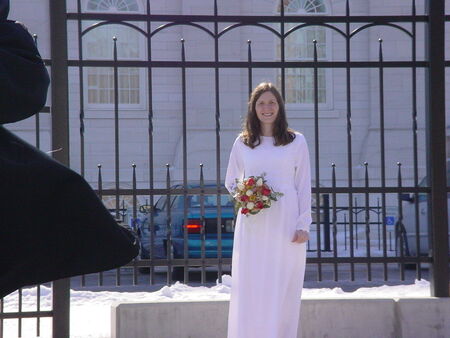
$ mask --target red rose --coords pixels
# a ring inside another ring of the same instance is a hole
[[[247,214],[249,211],[249,209],[245,208],[244,207],[241,211],[242,214]]]
[[[258,209],[262,209],[264,206],[264,204],[260,201],[259,200],[256,204],[256,206]]]
[[[247,182],[247,185],[251,186],[255,184],[255,182],[253,178],[249,178]]]
[[[244,202],[249,200],[249,197],[246,195],[242,195],[240,199],[242,200],[240,201],[244,201]]]
[[[266,196],[270,195],[270,189],[266,189],[264,188],[262,192],[262,194]]]

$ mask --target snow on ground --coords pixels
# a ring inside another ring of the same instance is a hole
[[[118,292],[104,291],[100,292],[84,291],[71,291],[71,338],[105,338],[110,337],[110,328],[111,304],[123,302],[147,302],[229,300],[231,284],[231,276],[223,275],[223,282],[212,287],[199,286],[195,287],[185,285],[178,282],[171,286],[165,286],[155,292]],[[430,283],[425,280],[416,280],[414,284],[406,285],[370,287],[360,288],[353,292],[345,292],[340,288],[330,288],[303,289],[303,299],[346,298],[392,298],[415,297],[430,297]],[[23,289],[22,296],[22,311],[36,311],[37,288]],[[22,338],[36,337],[36,319],[24,319],[22,323]],[[51,289],[41,285],[40,310],[50,310],[52,301]],[[16,312],[19,307],[19,298],[16,292],[4,298],[4,312]],[[4,337],[18,337],[18,319],[4,320]],[[41,338],[51,338],[51,319],[41,319]]]

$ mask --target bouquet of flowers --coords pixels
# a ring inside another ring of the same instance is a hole
[[[236,185],[233,190],[232,196],[236,200],[235,207],[235,213],[241,208],[241,213],[247,216],[257,214],[263,209],[271,207],[271,201],[277,201],[277,198],[283,196],[283,193],[277,192],[267,185],[265,178],[266,173],[262,173],[261,176],[250,176],[242,181],[236,179]]]

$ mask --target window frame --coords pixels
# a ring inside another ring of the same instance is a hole
[[[322,110],[327,110],[331,112],[333,108],[333,72],[332,74],[333,69],[327,68],[323,68],[325,72],[325,103],[318,103],[318,107]],[[301,29],[303,32],[309,28],[313,28],[318,27],[323,29],[325,33],[325,46],[326,58],[318,58],[318,60],[329,60],[332,56],[332,35],[330,30],[321,26],[313,25]],[[284,16],[309,15],[307,16],[330,15],[331,13],[328,1],[322,0],[322,2],[325,8],[325,12],[308,12],[300,11],[296,13],[288,12],[284,12]],[[289,103],[285,102],[286,109],[290,111],[309,111],[314,108],[314,103]],[[296,61],[311,61],[311,58],[297,58]],[[280,40],[277,40],[276,45],[277,50],[281,50],[281,44]],[[276,69],[276,78],[281,77],[281,69]],[[292,59],[286,57],[286,45],[285,47],[285,61],[292,61]],[[279,13],[278,1],[274,12]],[[329,116],[334,116],[337,114],[332,114]],[[301,1],[299,0],[290,0],[293,1]],[[288,28],[285,32],[292,28]],[[296,35],[296,32],[292,33]]]
[[[142,111],[147,109],[147,79],[147,69],[142,67],[125,67],[128,68],[138,68],[139,84],[139,103],[119,103],[119,109],[131,111]],[[111,69],[111,74],[115,74],[113,68],[109,67],[84,67],[83,78],[84,101],[83,104],[87,112],[88,111],[111,111],[114,107],[114,102],[110,103],[93,103],[89,102],[89,86],[88,77],[90,72],[87,68],[97,69],[98,68],[107,68]],[[118,25],[121,28],[132,29],[138,37],[138,52],[139,56],[136,58],[126,58],[122,57],[118,60],[127,60],[138,61],[147,60],[147,49],[143,48],[146,44],[146,40],[144,36],[136,30],[128,26]],[[138,11],[133,11],[89,10],[88,7],[89,3],[93,1],[102,1],[100,0],[85,0],[84,7],[85,12],[92,13],[142,13],[143,6],[140,0],[134,0],[138,7]],[[112,58],[90,56],[85,49],[83,52],[83,58],[86,60],[112,60]],[[89,26],[96,23],[95,21],[84,21],[83,23]],[[86,35],[83,42],[83,47],[87,46]],[[144,28],[142,23],[134,23],[141,28]],[[94,34],[97,28],[89,32],[87,36],[90,34]]]

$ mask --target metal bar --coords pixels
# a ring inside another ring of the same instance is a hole
[[[205,210],[204,201],[204,189],[203,191],[204,186],[203,163],[201,163],[200,166],[200,186],[201,190],[200,197],[200,221],[202,225],[200,234],[201,240],[201,260],[202,258],[201,282],[203,285],[206,281],[205,259],[206,252],[205,254],[206,228]]]
[[[316,200],[316,205],[315,209],[316,217],[316,232],[317,254],[318,262],[317,269],[317,273],[318,281],[322,281],[322,266],[320,261],[321,253],[321,214],[320,212],[321,208],[320,195],[318,190],[320,179],[320,175],[319,168],[320,170],[319,154],[320,150],[319,145],[319,128],[318,95],[318,72],[317,63],[318,59],[317,50],[317,40],[313,39],[314,53],[314,61],[316,65],[313,70],[314,102],[314,111],[315,151],[315,170]]]
[[[381,231],[380,227],[381,223],[380,218],[380,212],[377,211],[377,221],[378,225],[377,227],[378,245],[378,250],[381,250]],[[380,208],[380,201],[378,196],[377,198],[377,210],[381,209]]]
[[[0,338],[2,338],[5,336],[3,335],[4,329],[4,298],[0,298]]]
[[[41,313],[41,286],[39,285],[37,285],[37,295],[36,304],[38,314],[40,311]],[[36,320],[36,334],[39,338],[40,334],[40,326],[41,320],[40,322],[40,317],[37,317]]]
[[[84,131],[85,133],[84,118],[85,113],[84,110],[84,90],[83,71],[83,67],[81,63],[78,68],[79,74],[79,81],[80,103],[80,110],[79,117],[80,125],[79,129],[80,137],[80,173],[84,178],[85,174],[85,148]],[[77,19],[78,41],[78,57],[80,61],[83,60],[83,55],[82,32],[82,21]],[[81,0],[77,0],[77,13],[80,14],[81,12]],[[84,279],[84,275],[81,277]]]
[[[387,193],[400,193],[398,192],[406,193],[411,192],[430,193],[431,189],[428,187],[404,187],[400,188],[396,187],[386,187],[383,189],[380,187],[369,187],[368,192],[372,194],[384,192]],[[341,194],[350,192],[354,193],[365,193],[365,187],[336,187],[335,190],[330,187],[319,187],[319,190],[312,186],[312,191],[314,194],[317,190],[321,193],[332,193],[334,190],[337,194]],[[166,194],[168,190],[164,188],[152,189],[154,190],[146,189],[136,189],[137,195],[147,195],[152,193],[156,195]],[[132,196],[133,193],[132,189],[119,189],[120,195],[125,195]],[[115,194],[116,190],[114,189],[104,189],[102,193],[106,196]],[[205,192],[209,194],[213,194],[217,192],[217,188],[211,188],[205,187]],[[183,189],[174,188],[170,190],[175,194],[183,194]],[[190,188],[189,190],[194,194],[200,192],[200,188]],[[226,188],[220,187],[220,194],[228,194]]]
[[[170,178],[170,165],[166,163],[166,182],[167,194],[166,198],[167,208],[167,223],[166,238],[167,272],[167,284],[170,285],[172,284],[172,262],[173,258],[172,253],[172,229],[171,206],[171,201]]]
[[[189,271],[187,263],[187,259],[189,258],[188,241],[188,230],[186,225],[188,224],[188,214],[187,177],[187,124],[186,91],[186,68],[184,67],[184,63],[186,60],[185,44],[185,40],[181,38],[181,57],[183,64],[181,69],[182,105],[182,119],[183,127],[182,125],[183,157],[183,199],[184,203],[183,216],[183,256],[185,260],[184,269],[184,282],[187,284],[189,280]]]
[[[119,130],[119,93],[118,72],[118,68],[117,63],[118,59],[117,42],[117,37],[113,36],[113,71],[114,93],[114,129],[115,135],[114,139],[115,149],[114,147],[115,153],[115,207],[116,205],[115,216],[116,220],[119,220],[120,200],[119,194],[120,186],[120,160],[119,153],[120,155]],[[120,268],[116,268],[116,285],[120,287],[121,281],[121,273]]]
[[[350,80],[351,76],[350,67],[350,24],[349,20],[350,16],[350,11],[349,2],[350,1],[346,0],[346,19],[347,17],[346,26],[346,59],[347,63],[346,70],[346,89],[347,111],[346,117],[347,145],[347,155],[348,189],[350,189],[348,193],[349,214],[348,212],[349,220],[350,242],[350,257],[354,257],[353,228],[353,215],[352,211],[353,205],[353,196],[351,190],[353,185],[352,170],[352,143],[351,104],[351,89]],[[355,277],[354,265],[352,262],[350,266],[351,270],[351,280],[354,281]]]
[[[280,40],[280,48],[281,62],[284,63],[285,61],[285,21],[286,20],[281,20],[280,25],[280,34],[282,38]],[[286,101],[285,90],[285,68],[281,68],[281,92],[283,100]],[[285,15],[284,0],[280,0],[280,17],[283,19]]]
[[[366,233],[365,231],[366,237],[366,253],[368,258],[372,257],[371,256],[371,251],[370,230],[370,213],[369,208],[370,198],[369,194],[366,189],[365,198],[365,213]],[[365,187],[367,188],[369,187],[368,162],[364,162],[365,170]],[[372,275],[371,264],[369,261],[367,264],[367,273],[368,281],[372,281]]]
[[[18,291],[18,299],[19,297],[18,304],[18,312],[21,313],[22,311],[22,289],[21,287]],[[18,337],[22,337],[22,318],[19,317],[18,320]]]
[[[301,23],[306,22],[314,24],[333,23],[345,23],[349,20],[347,16],[315,16],[303,15],[287,16],[281,17],[280,15],[266,16],[250,16],[220,15],[216,16],[206,15],[178,15],[152,14],[149,19],[153,22],[174,22],[183,23],[200,22],[241,23],[251,24],[260,23],[277,23],[286,22]],[[67,20],[101,20],[114,22],[123,21],[147,21],[146,14],[129,14],[121,13],[120,15],[103,13],[67,13]],[[361,23],[374,22],[380,24],[396,22],[427,22],[429,16],[423,15],[414,16],[408,15],[366,16],[360,16],[356,15],[351,17],[351,23]]]
[[[217,214],[217,224],[218,226],[222,224],[222,215],[221,196],[220,192],[221,188],[221,175],[220,171],[221,167],[220,151],[221,147],[220,134],[220,91],[219,72],[219,68],[215,66],[215,102],[216,106],[215,119],[216,125],[215,129],[216,133],[216,185]],[[219,227],[217,232],[218,254],[219,261],[218,268],[218,280],[220,284],[222,281],[222,231],[221,227]],[[214,22],[214,28],[215,38],[214,52],[215,62],[219,62],[219,51],[218,22]],[[218,17],[218,11],[217,0],[214,0],[214,15]]]
[[[414,182],[414,186],[418,186],[419,182],[418,175],[418,140],[417,132],[418,134],[417,111],[417,84],[416,67],[412,67],[412,119],[413,153]],[[421,256],[420,255],[421,247],[419,234],[420,232],[420,223],[418,199],[420,197],[416,191],[414,194],[414,211],[415,223],[416,239],[417,257]],[[412,62],[416,61],[416,23],[412,21]],[[418,260],[416,267],[416,278],[421,281],[421,276],[422,272],[421,269],[420,260]],[[416,15],[416,9],[415,0],[413,0],[412,8],[412,12],[413,16]]]
[[[318,68],[372,68],[377,69],[380,65],[380,61],[317,61],[317,64],[312,61],[286,61],[283,63],[279,61],[251,61],[251,64],[247,61],[186,61],[184,64],[180,61],[166,61],[124,60],[120,60],[116,63],[118,67],[147,67],[151,65],[154,68],[180,68],[184,65],[185,68],[212,68],[216,67],[223,68],[254,68],[299,68],[313,68],[317,65]],[[74,60],[72,59],[68,61],[68,67],[78,67],[81,65],[85,67],[113,67],[115,63],[110,60]],[[425,68],[429,66],[428,61],[382,61],[383,68],[410,68],[414,66],[421,68]]]
[[[247,40],[248,48],[248,62],[247,66],[248,68],[248,96],[250,97],[251,94],[253,89],[252,78],[252,68],[253,66],[252,57],[251,40]]]
[[[66,2],[58,0],[49,0],[50,26],[50,36],[52,65],[51,78],[51,97],[52,149],[56,149],[61,150],[52,153],[53,157],[58,161],[67,166],[70,166],[69,135],[68,83],[67,48]],[[53,282],[52,290],[53,294],[52,300],[53,304],[53,328],[52,333],[55,338],[70,336],[70,279],[64,279]]]
[[[336,198],[336,192],[334,191],[332,192],[333,210],[333,256],[335,259],[338,257],[337,232],[337,212],[336,207],[337,203]],[[336,188],[336,172],[335,167],[336,167],[335,163],[332,163],[332,189]],[[334,262],[334,281],[338,281],[338,266],[337,262]]]
[[[132,224],[133,230],[136,234],[136,229],[137,209],[137,198],[136,191],[137,185],[136,170],[136,165],[134,162],[132,165],[132,180],[133,198],[132,202],[133,212],[132,214],[133,220]],[[133,285],[137,285],[138,283],[138,273],[136,265],[134,264],[133,268]],[[136,257],[135,259],[134,257],[133,262],[134,263],[136,262]]]
[[[426,74],[426,124],[427,174],[431,188],[431,193],[428,202],[430,207],[428,215],[431,250],[433,262],[430,272],[431,288],[431,295],[435,297],[449,297],[449,270],[448,257],[449,253],[447,195],[446,188],[446,157],[445,90],[445,69],[444,65],[445,55],[445,23],[444,19],[445,11],[444,1],[433,1],[427,0],[426,5],[429,22],[426,28],[426,56],[429,60],[430,66]]]
[[[53,304],[53,337],[56,338],[65,337],[69,337],[70,327],[70,279],[61,279],[63,280],[54,281],[52,286],[53,292],[53,298],[52,296]]]
[[[4,312],[0,313],[0,320],[2,321],[6,319],[13,319],[22,318],[20,319],[29,318],[43,318],[54,317],[54,310],[52,311],[35,311],[15,312]]]
[[[35,147],[38,149],[40,149],[40,112],[39,112],[35,114]],[[37,42],[38,38],[37,34],[33,34],[34,44],[35,42],[36,47],[38,47],[38,43]]]
[[[150,0],[147,0],[147,30],[148,34],[147,38],[148,70],[148,99],[149,103],[148,122],[148,145],[149,167],[149,194],[151,210],[150,217],[150,230],[149,234],[150,238],[150,267],[149,277],[151,285],[155,284],[155,272],[153,263],[154,253],[154,236],[155,232],[154,215],[154,195],[153,191],[154,187],[154,177],[153,144],[153,97],[152,64],[152,46],[150,37],[151,29],[151,13]]]
[[[102,165],[100,164],[97,165],[98,169],[98,191],[97,193],[100,200],[104,199],[103,198],[103,194],[102,175],[102,170],[101,172]],[[99,272],[98,285],[101,286],[103,285],[103,272]]]
[[[398,194],[398,205],[399,215],[398,220],[396,226],[395,238],[396,248],[396,253],[398,256],[397,245],[397,239],[399,243],[400,253],[400,257],[403,258],[404,256],[404,244],[403,240],[405,232],[404,233],[403,218],[403,208],[402,203],[401,196],[402,195]],[[401,162],[397,162],[398,170],[398,186],[402,186],[401,166]],[[400,263],[400,278],[402,281],[405,280],[405,267],[403,263]]]
[[[355,217],[354,225],[355,227],[355,247],[357,251],[358,249],[359,244],[358,227],[358,222],[359,224],[358,216],[359,214],[358,209],[357,198],[355,195],[354,200],[354,208],[355,210],[352,209],[352,213],[354,213]]]
[[[386,186],[385,161],[385,153],[384,120],[384,73],[383,66],[380,64],[383,60],[383,53],[382,44],[383,40],[379,38],[379,59],[380,63],[379,70],[379,88],[380,122],[380,140],[381,182],[381,186],[382,190],[381,193],[382,223],[383,247],[383,257],[387,257],[387,246],[386,221],[385,223],[386,215],[386,197],[384,189]],[[387,264],[388,263],[384,262],[384,280],[388,280],[388,271]]]
[[[417,257],[412,257],[404,256],[404,258],[392,256],[387,257],[377,256],[366,257],[362,256],[356,257],[341,256],[336,258],[332,257],[327,257],[321,256],[322,263],[332,264],[336,262],[339,264],[352,262],[356,263],[367,264],[367,262],[376,263],[383,263],[385,259],[389,263],[397,263],[402,262],[415,264]],[[201,266],[202,262],[202,258],[190,258],[188,261],[189,266]],[[154,266],[167,266],[169,262],[169,259],[154,259]],[[219,262],[219,258],[205,258],[205,265],[217,265]],[[182,266],[184,263],[184,258],[179,258],[175,259],[170,259],[172,265]],[[423,263],[430,263],[433,261],[432,257],[421,256],[419,260]],[[318,262],[317,257],[308,257],[306,262],[314,264]],[[232,258],[222,258],[224,264],[231,264]],[[146,266],[149,264],[143,260],[136,263],[137,266]],[[123,267],[133,266],[134,263],[128,263]],[[450,263],[450,256],[448,259],[448,263]]]
[[[324,236],[323,234],[324,240],[324,251],[331,251],[330,232],[330,209],[329,198],[329,194],[324,194],[322,195],[323,201],[323,208],[322,206],[324,217],[323,221],[324,225]]]
[[[397,263],[401,262],[408,263],[416,263],[416,257],[410,257],[406,256],[402,259],[401,257],[390,256],[385,258],[381,256],[374,256],[370,257],[358,256],[353,257],[343,256],[335,258],[322,256],[320,259],[323,264],[332,264],[336,262],[339,264],[348,263],[355,263],[366,264],[369,262],[379,264],[385,261],[388,263]],[[202,258],[191,258],[187,261],[189,266],[201,266],[202,262]],[[178,258],[176,259],[170,259],[171,265],[179,266],[183,266],[185,261],[184,258]],[[155,266],[167,266],[170,260],[166,259],[155,259],[154,262]],[[219,258],[205,258],[205,265],[217,265],[219,262]],[[307,257],[307,264],[317,264],[319,260],[317,257]],[[422,263],[430,263],[433,261],[432,257],[421,256],[420,259]],[[232,258],[222,258],[224,264],[231,264]],[[136,262],[137,266],[146,266],[147,262]],[[132,266],[134,263],[130,263],[123,266]],[[450,257],[448,261],[450,264]]]

